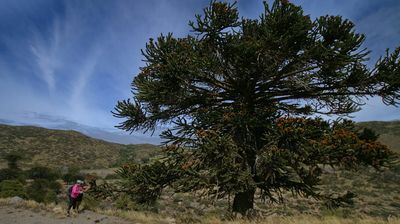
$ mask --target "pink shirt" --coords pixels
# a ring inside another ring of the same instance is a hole
[[[77,198],[79,194],[81,191],[81,186],[78,184],[74,184],[72,188],[71,195],[72,198]]]

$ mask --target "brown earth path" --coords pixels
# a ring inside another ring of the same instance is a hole
[[[97,224],[128,224],[135,223],[116,217],[108,216],[89,211],[85,211],[81,213],[71,215],[71,217],[67,217],[62,214],[55,214],[48,211],[37,209],[30,210],[30,209],[21,208],[5,205],[0,205],[0,224]]]

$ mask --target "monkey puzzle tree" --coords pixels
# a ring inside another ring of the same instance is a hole
[[[257,19],[240,19],[235,4],[213,2],[205,9],[203,15],[196,15],[196,22],[189,22],[193,33],[184,38],[176,38],[172,34],[162,35],[155,40],[150,39],[143,53],[146,64],[134,79],[132,86],[134,100],[119,101],[113,115],[125,119],[118,127],[127,131],[154,130],[159,124],[168,123],[170,128],[162,134],[166,144],[166,157],[157,166],[145,165],[147,167],[126,166],[120,171],[137,184],[143,183],[143,177],[158,175],[163,178],[153,178],[152,188],[159,192],[162,187],[172,185],[177,191],[190,191],[201,190],[216,197],[234,195],[232,210],[244,214],[253,207],[254,197],[257,188],[264,198],[276,201],[281,198],[280,190],[290,190],[301,195],[323,199],[329,197],[320,194],[316,188],[322,171],[321,165],[340,166],[351,168],[361,165],[383,166],[392,154],[387,148],[362,134],[358,133],[351,122],[327,122],[309,115],[347,115],[358,110],[368,97],[380,96],[387,105],[398,105],[400,98],[400,66],[399,62],[400,48],[378,60],[372,69],[366,65],[369,51],[361,47],[365,36],[355,32],[353,23],[338,16],[324,16],[312,21],[299,7],[286,1],[275,1],[271,6],[264,2],[265,12]]]

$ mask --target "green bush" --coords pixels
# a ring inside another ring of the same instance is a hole
[[[75,167],[69,167],[68,170],[68,172],[63,174],[61,178],[66,182],[69,183],[75,183],[78,179],[82,180],[84,179],[84,175],[81,174],[79,168]]]
[[[143,204],[139,203],[132,199],[129,195],[123,194],[122,194],[115,200],[115,204],[116,208],[124,210],[144,211],[148,211],[157,212],[157,206],[156,202],[150,205],[148,204]]]
[[[56,192],[52,191],[47,191],[45,195],[44,194],[43,202],[45,203],[49,203],[56,202],[57,198],[57,196]]]
[[[61,193],[61,190],[62,186],[59,182],[55,181],[50,181],[48,187],[51,190],[57,194]]]
[[[18,169],[4,168],[6,169],[0,169],[0,182],[5,181],[3,180],[8,180],[23,179],[21,171]]]
[[[20,181],[16,180],[5,180],[0,183],[0,197],[3,198],[18,196],[26,199],[27,197],[26,190],[25,192],[24,186]]]
[[[92,210],[98,207],[99,207],[100,203],[97,199],[89,194],[84,194],[83,200],[82,203],[81,208],[84,209]]]
[[[35,179],[30,186],[27,187],[27,193],[29,198],[34,200],[38,202],[44,202],[44,199],[46,194],[48,190],[47,188],[48,184],[48,180],[42,179]]]
[[[59,176],[56,172],[51,169],[47,167],[41,166],[36,166],[27,171],[27,177],[31,179],[46,179],[50,181],[51,181],[55,180],[59,178]]]
[[[38,202],[50,203],[56,201],[56,196],[59,191],[60,193],[60,184],[56,182],[47,180],[45,179],[35,179],[27,188],[27,194],[29,198]]]
[[[18,161],[22,159],[23,159],[23,157],[20,153],[12,152],[2,156],[7,162],[8,166],[8,168],[17,170],[18,169],[19,169],[18,165]]]
[[[115,201],[115,204],[116,208],[126,210],[137,210],[137,208],[136,203],[132,200],[131,200],[129,196],[125,194],[121,194]]]

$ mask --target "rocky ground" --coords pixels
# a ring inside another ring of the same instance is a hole
[[[96,223],[103,224],[124,224],[133,223],[128,221],[121,218],[99,214],[91,211],[83,211],[79,213],[71,213],[71,216],[67,216],[65,211],[60,207],[55,207],[50,211],[41,207],[31,206],[17,197],[10,199],[7,203],[0,204],[0,224],[68,224],[92,224]]]

